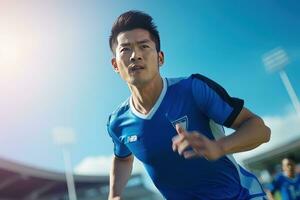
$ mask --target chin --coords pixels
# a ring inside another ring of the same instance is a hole
[[[127,82],[128,84],[138,86],[146,84],[148,81],[144,79],[138,78],[133,78],[135,79],[131,79]]]

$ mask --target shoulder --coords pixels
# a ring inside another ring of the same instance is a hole
[[[179,83],[181,83],[190,81],[195,80],[200,81],[206,83],[216,83],[213,80],[201,74],[197,73],[198,74],[192,74],[189,76],[184,77],[170,78],[166,78],[169,86]]]
[[[207,98],[205,97],[211,97],[213,93],[219,95],[223,99],[227,99],[229,98],[227,93],[225,89],[215,82],[207,77],[201,74],[193,74],[187,77],[175,78],[169,78],[167,79],[168,89],[169,93],[176,93],[173,95],[178,95],[178,91],[182,94],[190,94],[195,98],[202,101],[203,100]]]
[[[203,85],[210,83],[214,83],[213,82],[212,80],[208,78],[203,75],[199,74],[193,74],[191,75],[186,77],[170,78],[166,78],[167,84],[169,89],[170,88],[176,87],[174,88],[183,87],[183,88],[192,87],[194,83],[202,85],[200,84],[204,84]]]
[[[199,86],[206,87],[215,91],[221,95],[227,94],[227,93],[223,87],[215,81],[203,75],[199,74],[193,74],[192,73],[191,78],[193,81],[193,86],[197,85],[199,88]]]
[[[213,82],[215,81],[213,81],[207,77],[201,74],[197,73],[198,74],[192,74],[190,77],[191,79],[198,80],[205,82],[206,83]]]
[[[130,110],[129,102],[129,98],[128,98],[118,106],[109,116],[108,120],[107,125],[111,125],[110,124],[121,116],[128,112],[129,108]]]
[[[274,178],[274,182],[282,182],[287,179],[286,178],[282,173],[281,173],[279,173],[275,175]]]
[[[176,78],[165,78],[166,82],[167,82],[167,86],[170,87],[174,87],[184,84],[186,84],[187,80],[189,77],[178,77]]]

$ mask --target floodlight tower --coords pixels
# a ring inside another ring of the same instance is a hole
[[[76,143],[75,133],[74,133],[73,129],[69,128],[62,127],[58,128],[53,129],[53,139],[55,144],[59,146],[62,150],[65,167],[65,173],[67,182],[67,186],[68,190],[69,200],[77,200],[75,186],[73,175],[73,173],[71,159],[70,147]]]
[[[284,72],[284,68],[289,62],[289,60],[287,54],[282,48],[278,47],[263,55],[262,60],[268,72],[273,72],[278,71],[281,79],[288,93],[294,107],[298,115],[299,118],[300,116],[300,104],[297,96],[293,88],[285,71]]]

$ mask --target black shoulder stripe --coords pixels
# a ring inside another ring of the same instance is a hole
[[[233,111],[229,116],[224,123],[224,126],[228,127],[232,127],[231,126],[243,108],[244,106],[244,101],[241,99],[236,98],[232,98],[232,99],[231,103],[232,102],[231,106],[235,109]]]
[[[229,127],[230,127],[242,109],[244,105],[244,101],[242,99],[230,97],[225,89],[217,83],[210,79],[202,75],[198,74],[192,74],[192,78],[195,78],[200,80],[204,82],[211,88],[226,102],[232,107],[233,107],[233,111],[229,116],[224,123],[224,126]]]
[[[198,74],[192,74],[192,78],[195,78],[200,80],[204,82],[218,94],[224,101],[229,102],[230,102],[230,98],[231,98],[228,94],[224,88],[217,83],[210,79],[202,75]]]

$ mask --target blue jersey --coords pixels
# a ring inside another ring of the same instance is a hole
[[[186,159],[172,150],[172,138],[177,135],[175,124],[179,123],[188,131],[197,131],[209,138],[209,139],[214,140],[224,136],[224,131],[222,125],[230,127],[233,122],[243,108],[243,100],[230,97],[223,88],[211,80],[201,75],[197,74],[186,78],[168,79],[163,79],[163,89],[156,103],[148,114],[144,115],[136,111],[130,98],[123,103],[116,111],[111,114],[108,123],[108,131],[114,143],[114,152],[116,157],[126,157],[132,154],[141,161],[144,165],[153,182],[166,199],[175,200],[191,200],[200,199],[207,200],[211,199],[215,200],[220,199],[224,200],[251,199],[263,199],[265,194],[256,177],[237,164],[231,155],[224,156],[215,161],[209,161],[202,157],[195,159]]]
[[[280,191],[280,192],[282,199],[283,200],[300,200],[300,174],[297,174],[295,178],[289,178],[284,175],[280,173],[280,174],[275,177],[274,180],[270,186],[270,190],[271,192]]]

